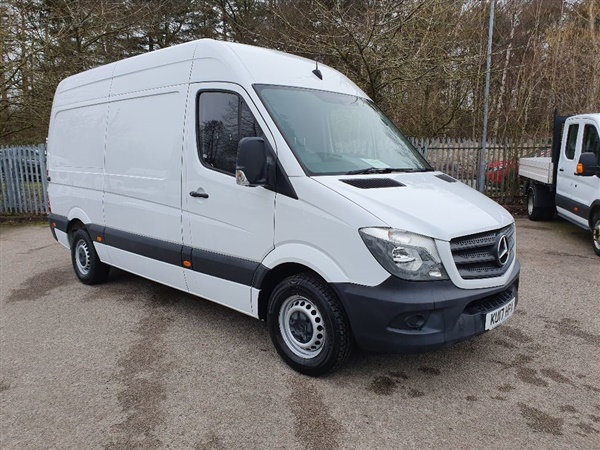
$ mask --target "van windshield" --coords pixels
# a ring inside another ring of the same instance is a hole
[[[254,85],[255,89],[283,136],[301,164],[309,175],[320,175],[431,171],[431,167],[421,155],[388,118],[368,99],[344,94],[301,88],[266,85]]]

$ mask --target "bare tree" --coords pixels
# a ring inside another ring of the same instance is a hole
[[[234,41],[283,50],[325,63],[347,74],[407,133],[417,136],[471,136],[480,134],[483,82],[485,68],[487,3],[472,0],[69,0],[4,0],[0,5],[0,143],[42,142],[46,135],[53,94],[60,80],[72,74],[127,57],[203,37]],[[551,125],[551,111],[556,106],[563,114],[600,110],[600,48],[596,29],[598,24],[598,0],[497,0],[497,17],[493,49],[490,117],[492,134],[495,138],[547,135]]]

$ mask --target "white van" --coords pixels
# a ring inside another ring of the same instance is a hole
[[[307,375],[318,375],[341,366],[355,343],[368,350],[387,352],[425,351],[461,341],[496,327],[510,317],[516,305],[520,266],[515,255],[515,224],[510,214],[490,199],[432,167],[359,88],[339,72],[309,60],[267,49],[210,40],[199,40],[106,65],[62,80],[53,102],[48,144],[50,223],[55,239],[70,249],[76,276],[87,285],[105,281],[111,265],[221,304],[267,322],[276,349],[288,365]]]

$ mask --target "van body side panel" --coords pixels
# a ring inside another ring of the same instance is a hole
[[[119,61],[114,71],[111,92],[111,97],[129,93],[185,84],[189,82],[190,71],[193,58],[198,42],[190,42],[156,51],[150,52],[134,57]]]
[[[95,68],[68,78],[64,80],[58,85],[53,104],[54,109],[62,108],[67,105],[80,104],[84,102],[100,102],[104,99],[108,98],[110,92],[111,78],[115,68],[118,63],[114,63]]]
[[[48,173],[52,181],[47,188],[53,213],[85,222],[102,223],[102,182],[104,143],[104,125],[108,108],[108,102],[79,105],[66,109],[55,109],[53,120],[53,128],[49,137],[48,160]],[[82,211],[86,214],[77,213]]]
[[[165,262],[160,261],[107,245],[106,248],[110,253],[111,265],[135,274],[187,292],[187,286],[184,279],[181,267]]]
[[[184,115],[186,86],[181,86],[150,90],[112,98],[108,119],[105,177],[105,224],[107,228],[149,238],[167,242],[181,245],[181,162],[183,119]],[[127,269],[144,276],[161,281],[162,263],[135,254],[129,255],[126,251],[109,246],[108,251],[113,265]],[[171,274],[169,284],[186,290],[183,268],[174,267],[178,275],[176,281]]]

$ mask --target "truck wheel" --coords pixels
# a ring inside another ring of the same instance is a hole
[[[553,214],[552,208],[536,206],[538,193],[538,188],[534,185],[528,188],[527,203],[527,208],[528,218],[532,221],[550,220],[552,218]]]
[[[71,242],[71,255],[73,267],[78,278],[82,283],[90,285],[98,284],[104,282],[107,278],[110,266],[101,262],[94,248],[93,243],[86,230],[79,229],[74,232]]]
[[[284,361],[295,370],[308,376],[318,376],[337,369],[344,363],[352,351],[353,341],[349,323],[339,299],[327,284],[311,274],[298,274],[285,279],[275,288],[270,298],[267,318],[270,335],[277,351]]]
[[[596,212],[593,218],[592,223],[593,227],[592,228],[592,240],[593,248],[596,254],[596,255],[600,256],[600,212]]]

